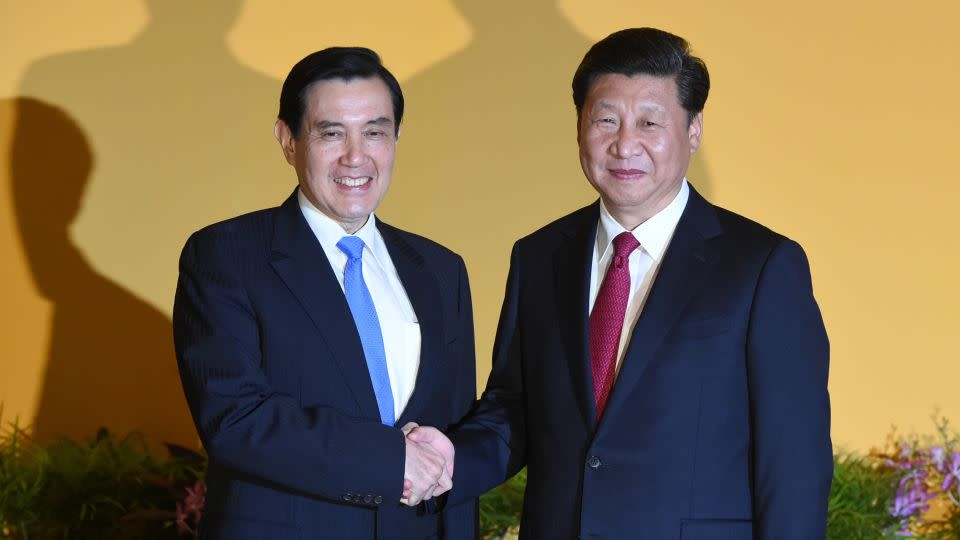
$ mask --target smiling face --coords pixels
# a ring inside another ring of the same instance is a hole
[[[325,215],[336,221],[349,233],[354,233],[365,224],[370,214],[378,207],[390,184],[396,151],[395,123],[391,98],[386,84],[377,77],[346,81],[339,79],[325,80],[314,83],[307,90],[305,111],[299,137],[294,138],[289,127],[279,119],[274,131],[287,160],[296,170],[301,190],[310,202]]]
[[[700,145],[702,130],[702,113],[698,113],[691,122],[686,110],[680,105],[676,83],[673,78],[642,75],[605,74],[595,80],[587,94],[580,120],[578,138],[581,165],[588,180],[599,193],[607,209],[620,224],[631,230],[667,206],[678,192],[692,156]]]

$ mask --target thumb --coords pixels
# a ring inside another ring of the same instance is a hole
[[[417,423],[413,422],[408,422],[408,423],[404,425],[401,429],[402,433],[406,436],[408,436],[412,430],[417,429],[415,428],[419,427]]]
[[[437,431],[433,428],[427,427],[417,427],[408,434],[408,438],[413,441],[419,443],[430,443],[435,440]]]

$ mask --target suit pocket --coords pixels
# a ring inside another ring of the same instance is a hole
[[[694,339],[702,339],[725,333],[730,329],[730,322],[727,318],[721,317],[711,317],[711,318],[688,321],[680,321],[675,325],[666,338],[667,342],[677,342]]]
[[[681,540],[752,540],[752,521],[746,520],[686,520],[681,525]]]

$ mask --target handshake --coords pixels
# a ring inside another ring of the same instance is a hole
[[[406,437],[406,451],[403,489],[401,503],[414,507],[421,502],[443,494],[453,487],[452,479],[454,472],[454,446],[444,434],[435,428],[426,426],[422,427],[412,421],[400,428]]]

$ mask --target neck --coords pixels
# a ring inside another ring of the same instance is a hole
[[[632,231],[646,221],[666,208],[677,196],[682,186],[682,181],[676,187],[655,200],[649,201],[645,204],[637,206],[619,206],[603,197],[604,205],[611,216],[623,227],[627,230]]]
[[[353,235],[368,222],[370,217],[369,215],[361,219],[345,221],[343,220],[335,220],[344,230],[348,234]]]

